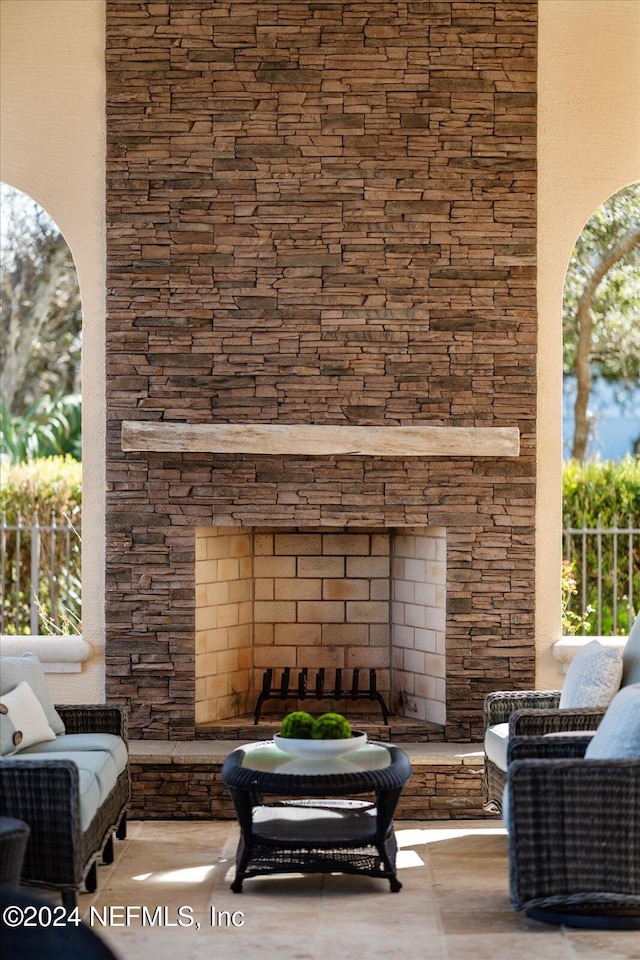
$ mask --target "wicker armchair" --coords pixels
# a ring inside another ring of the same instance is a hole
[[[580,731],[594,731],[604,716],[604,709],[593,709],[560,710],[558,706],[560,699],[560,691],[499,691],[486,695],[484,707],[484,719],[485,739],[490,728],[503,723],[509,723],[509,744],[515,736],[543,736],[550,733],[572,733]],[[507,778],[507,762],[500,765],[485,754],[483,777],[483,801],[485,809],[499,814],[502,810],[502,800]]]
[[[49,758],[35,760],[16,756],[0,765],[0,814],[25,821],[31,829],[20,880],[25,884],[60,891],[64,905],[70,909],[75,905],[77,892],[83,883],[90,892],[96,889],[96,862],[101,854],[106,864],[113,860],[113,832],[119,838],[126,836],[126,816],[131,790],[128,765],[119,775],[114,786],[99,807],[91,822],[83,829],[81,824],[80,803],[80,776],[76,763],[52,753]],[[112,733],[127,742],[126,714],[120,708],[102,705],[57,706],[68,734],[83,733]]]
[[[501,813],[503,794],[507,777],[507,758],[508,746],[513,736],[543,736],[550,733],[575,733],[583,731],[593,732],[599,725],[605,713],[605,708],[559,709],[561,691],[499,691],[488,694],[485,699],[484,713],[485,759],[483,781],[483,802],[486,810]],[[623,667],[621,688],[640,681],[640,616],[636,616],[622,654]],[[508,722],[508,736],[505,726]]]
[[[590,736],[554,738],[528,737],[515,739],[509,743],[508,806],[510,887],[512,905],[537,919],[581,926],[640,927],[640,759],[607,760],[583,759]]]

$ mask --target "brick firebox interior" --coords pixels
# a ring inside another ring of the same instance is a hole
[[[536,4],[533,0],[407,2],[380,0],[278,2],[274,0],[107,0],[108,272],[107,691],[111,699],[129,706],[132,735],[149,738],[193,738],[198,718],[213,715],[205,699],[222,695],[220,650],[207,649],[197,612],[196,553],[219,537],[252,538],[252,563],[263,567],[267,546],[275,560],[287,537],[317,537],[314,559],[332,556],[322,538],[358,535],[368,540],[369,569],[364,576],[344,577],[318,573],[301,586],[271,569],[253,581],[253,648],[241,661],[257,669],[272,645],[276,660],[292,608],[260,606],[280,602],[302,607],[302,624],[331,591],[377,590],[375,537],[403,540],[407,529],[437,529],[446,538],[444,638],[430,667],[415,635],[405,645],[438,686],[446,735],[453,741],[480,737],[483,695],[492,688],[532,685],[534,673],[535,366]],[[318,424],[344,426],[518,427],[520,456],[413,457],[184,453],[122,451],[122,421],[199,424]],[[382,671],[394,664],[392,612],[366,634],[369,656],[381,657]],[[328,658],[343,657],[346,645],[321,642],[337,630],[320,617],[314,627]],[[332,596],[335,604],[360,603],[358,597]],[[306,554],[290,552],[297,569]]]

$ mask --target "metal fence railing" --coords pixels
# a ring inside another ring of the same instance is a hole
[[[81,612],[81,542],[78,528],[67,516],[57,517],[53,512],[46,523],[37,514],[29,522],[18,515],[9,522],[4,514],[0,516],[0,634],[31,635],[78,632]]]
[[[577,591],[570,604],[571,609],[581,614],[590,605],[593,609],[589,616],[590,634],[615,636],[628,633],[640,602],[640,530],[634,523],[634,517],[628,516],[626,526],[620,525],[615,517],[612,525],[591,527],[586,526],[565,528],[563,532],[564,558],[571,563],[576,582]]]
[[[0,634],[41,634],[77,631],[81,613],[81,539],[76,525],[65,516],[57,517],[52,514],[46,523],[37,515],[29,522],[18,516],[8,523],[5,515],[0,515]],[[570,609],[582,614],[590,604],[594,611],[589,615],[590,633],[597,635],[617,635],[627,633],[640,604],[640,529],[629,516],[625,525],[620,525],[616,519],[611,526],[565,528],[563,532],[563,556],[571,563],[578,590],[570,603]]]

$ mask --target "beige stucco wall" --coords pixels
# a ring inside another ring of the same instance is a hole
[[[104,351],[105,253],[104,202],[105,133],[104,27],[105,7],[103,0],[1,0],[0,5],[1,72],[0,179],[32,196],[47,210],[62,231],[72,251],[79,276],[83,314],[83,636],[91,645],[92,655],[78,674],[48,674],[48,683],[55,698],[77,702],[102,700],[104,693]]]
[[[103,691],[104,583],[104,303],[105,281],[104,202],[104,0],[4,0],[0,3],[2,112],[0,151],[0,178],[35,197],[59,224],[75,256],[82,294],[84,331],[83,391],[84,403],[83,627],[94,652],[83,672],[53,680],[58,696],[74,684],[69,699],[101,699]],[[540,0],[539,191],[539,439],[537,539],[537,602],[538,686],[556,686],[562,681],[549,649],[560,636],[561,468],[561,301],[565,270],[578,233],[593,211],[614,191],[640,178],[640,0]]]
[[[562,430],[561,425],[562,348],[561,310],[565,272],[578,234],[593,212],[614,192],[640,178],[640,0],[539,0],[539,169],[538,288],[539,336],[537,566],[536,640],[537,646],[537,687],[553,689],[562,685],[562,676],[549,648],[561,635],[560,600]]]

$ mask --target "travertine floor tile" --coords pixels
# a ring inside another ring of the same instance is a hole
[[[387,881],[342,875],[281,875],[247,880],[240,896],[230,892],[239,829],[235,823],[221,821],[208,823],[164,822],[131,823],[127,841],[116,843],[116,863],[100,867],[98,893],[80,897],[82,916],[94,915],[93,927],[122,960],[283,960],[390,960],[395,956],[418,960],[640,960],[640,939],[635,933],[569,930],[540,924],[514,912],[509,901],[506,839],[501,826],[483,821],[397,823],[399,876],[404,889],[392,895]],[[127,926],[123,909],[134,907]],[[96,918],[114,920],[104,929]],[[147,908],[145,923],[140,909]]]
[[[562,931],[549,929],[545,932],[531,931],[511,934],[503,933],[470,933],[463,935],[457,934],[446,936],[447,960],[523,960],[575,960],[576,956],[570,944],[565,938]]]
[[[636,931],[605,931],[572,929],[566,931],[568,940],[572,945],[576,956],[583,960],[640,960],[640,933]]]

